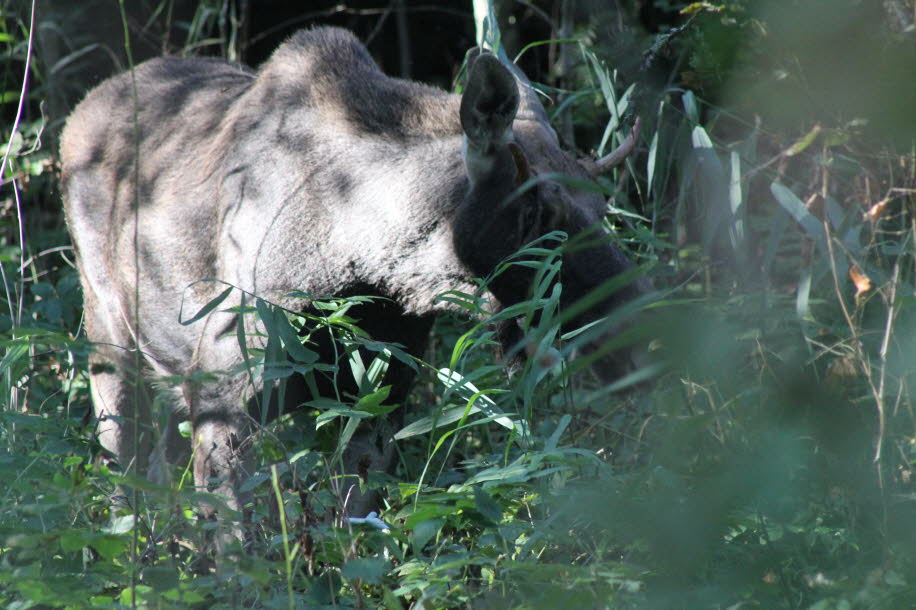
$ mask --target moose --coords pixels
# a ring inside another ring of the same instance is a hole
[[[636,131],[607,159],[578,161],[562,150],[533,88],[520,70],[484,50],[469,53],[467,83],[461,95],[385,75],[353,34],[337,28],[317,28],[293,34],[257,71],[215,58],[157,58],[104,82],[89,93],[68,118],[61,140],[63,202],[84,290],[86,334],[96,347],[90,362],[91,391],[100,443],[124,467],[155,477],[184,454],[191,460],[195,485],[223,496],[229,509],[242,510],[250,459],[245,449],[256,425],[249,408],[263,384],[243,370],[243,348],[235,330],[245,294],[257,295],[281,307],[302,310],[304,301],[291,294],[381,297],[361,305],[354,315],[371,338],[402,345],[407,353],[422,354],[434,317],[451,306],[437,296],[454,289],[474,293],[473,277],[485,277],[523,245],[555,229],[572,237],[597,228],[608,207],[599,192],[550,179],[560,173],[584,182],[613,165],[633,147]],[[562,254],[562,305],[568,306],[634,265],[605,238]],[[344,455],[345,471],[391,468],[390,433],[371,426],[353,436]],[[139,383],[169,375],[185,380],[171,390],[177,416],[154,444],[149,401],[136,391]],[[532,269],[515,265],[488,283],[489,298],[497,309],[528,298]],[[587,324],[641,293],[636,281],[575,318],[570,324]],[[386,374],[392,402],[404,400],[414,371],[393,361]],[[309,401],[313,389],[302,384],[301,391],[286,391],[286,401],[294,405]],[[222,307],[206,308],[227,284],[237,288]],[[207,312],[193,324],[181,324],[179,309]],[[367,510],[366,496],[353,491],[350,514]],[[190,442],[177,433],[176,422],[189,417],[193,434]],[[245,341],[259,342],[258,332],[248,332]],[[225,284],[198,281],[215,277]]]

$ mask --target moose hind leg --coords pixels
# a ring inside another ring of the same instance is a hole
[[[149,388],[143,380],[142,365],[133,348],[133,342],[127,330],[118,332],[98,316],[98,308],[91,306],[92,300],[87,296],[86,318],[88,335],[95,344],[95,351],[90,357],[90,386],[94,411],[97,421],[97,435],[102,446],[115,457],[122,471],[146,474],[147,460],[153,446]]]

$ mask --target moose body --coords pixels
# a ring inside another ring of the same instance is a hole
[[[303,301],[290,296],[294,291],[316,295],[376,295],[385,299],[361,306],[356,317],[374,339],[399,343],[415,354],[422,353],[434,315],[449,306],[435,297],[450,290],[474,291],[471,278],[485,276],[522,245],[555,228],[574,235],[598,224],[607,207],[602,197],[545,180],[514,197],[509,197],[528,177],[557,172],[587,180],[589,174],[561,148],[525,78],[486,53],[470,63],[468,84],[462,96],[383,75],[362,45],[345,30],[321,28],[295,34],[256,72],[222,60],[160,58],[105,82],[89,93],[67,121],[61,148],[65,211],[78,256],[84,294],[86,330],[95,347],[90,382],[101,442],[126,468],[155,469],[148,408],[135,392],[137,362],[154,376],[187,376],[176,398],[193,423],[195,484],[225,495],[231,508],[240,509],[239,487],[247,474],[243,446],[252,429],[246,405],[260,389],[240,367],[243,356],[235,331],[238,313],[224,311],[249,292],[284,307],[302,309]],[[606,241],[563,258],[563,302],[570,303],[632,265]],[[379,430],[367,430],[351,441],[346,468],[387,468],[391,459]],[[497,276],[488,287],[495,301],[505,306],[527,298],[530,278],[523,268]],[[215,278],[238,288],[224,305],[194,324],[181,325],[178,311],[197,312],[226,287],[201,278]],[[403,399],[412,374],[409,368],[393,362],[385,382],[393,384],[391,400]],[[174,429],[160,449],[166,461],[176,460],[183,446]],[[614,299],[630,299],[634,289],[621,291]],[[616,303],[603,303],[597,316]]]

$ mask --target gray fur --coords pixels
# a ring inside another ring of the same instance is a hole
[[[195,313],[225,287],[195,280],[215,277],[283,306],[302,307],[288,292],[340,295],[373,294],[390,298],[394,304],[364,308],[358,316],[376,339],[400,342],[415,353],[422,352],[432,316],[447,306],[435,297],[449,290],[474,291],[469,279],[484,275],[527,240],[555,227],[573,234],[597,223],[606,209],[602,197],[545,182],[508,205],[501,204],[527,173],[560,172],[588,179],[575,160],[559,149],[541,106],[526,87],[518,117],[519,95],[516,78],[492,56],[482,55],[472,64],[465,99],[421,84],[390,78],[380,72],[363,46],[347,31],[325,28],[296,33],[256,72],[221,60],[160,58],[139,65],[134,72],[139,110],[136,140],[131,73],[114,77],[90,92],[69,118],[62,139],[64,204],[79,262],[85,296],[87,333],[97,345],[91,382],[101,441],[126,466],[148,469],[147,456],[152,452],[147,408],[135,400],[131,374],[138,345],[144,366],[156,375],[217,374],[219,383],[184,384],[181,399],[195,429],[194,482],[227,496],[231,508],[242,508],[237,491],[248,469],[244,448],[252,428],[244,404],[256,391],[245,374],[227,375],[241,361],[240,349],[232,332],[234,316],[217,311],[189,327],[178,324],[178,308]],[[600,246],[564,261],[564,293],[570,302],[631,264],[612,246]],[[346,468],[390,466],[390,450],[376,429],[354,437]],[[504,274],[491,288],[497,301],[508,304],[525,299],[530,278],[522,271]],[[398,399],[403,399],[411,374],[394,366],[388,373]],[[182,451],[173,431],[156,453],[174,461]],[[132,420],[140,418],[140,455],[133,454]],[[221,308],[240,302],[237,290]],[[135,212],[140,218],[135,251]]]

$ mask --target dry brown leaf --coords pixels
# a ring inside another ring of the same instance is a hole
[[[834,359],[828,366],[825,377],[826,384],[830,387],[839,390],[846,387],[854,381],[858,375],[858,371],[855,359],[850,356],[845,356]]]
[[[872,283],[869,277],[864,273],[861,270],[857,265],[852,265],[849,271],[849,275],[856,288],[856,296],[857,298],[864,293],[872,289]]]
[[[863,215],[863,219],[874,223],[881,217],[886,209],[889,199],[885,198],[875,204]]]

